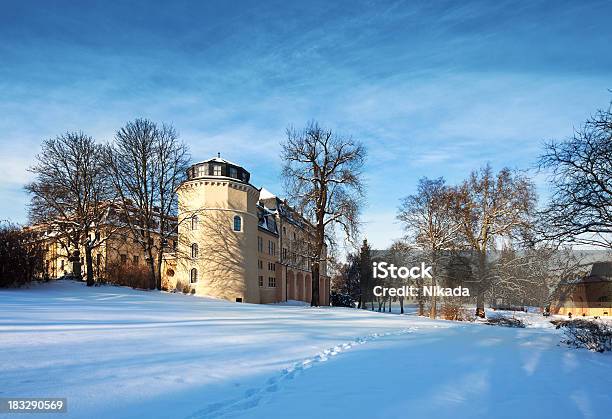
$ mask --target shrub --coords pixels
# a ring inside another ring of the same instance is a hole
[[[463,321],[472,321],[473,317],[472,310],[465,309],[459,304],[445,302],[442,306],[440,310],[440,317],[446,320]]]
[[[178,280],[176,284],[176,286],[175,291],[184,293],[185,294],[189,294],[191,291],[191,287],[189,283],[184,281]],[[195,289],[194,292],[195,294]]]
[[[122,264],[118,262],[113,263],[109,264],[107,272],[107,283],[118,285],[128,286],[139,289],[150,289],[149,271],[147,266]]]
[[[330,301],[332,306],[345,307],[355,307],[355,302],[351,295],[347,293],[334,291],[330,292]]]
[[[558,329],[563,328],[565,338],[562,342],[572,347],[579,348],[584,348],[596,352],[601,352],[612,351],[612,327],[604,322],[593,320],[577,319],[557,322],[556,327]]]
[[[508,327],[519,328],[525,328],[526,326],[525,322],[520,319],[500,316],[496,317],[488,318],[485,324],[492,325]]]
[[[48,280],[48,276],[43,271],[43,256],[42,247],[37,243],[35,234],[22,229],[18,226],[7,222],[0,222],[0,287],[17,286],[24,284],[36,279],[43,279]]]

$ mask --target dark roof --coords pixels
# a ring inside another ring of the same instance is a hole
[[[583,282],[612,282],[612,262],[595,262],[592,266],[590,274],[586,277],[585,277]]]

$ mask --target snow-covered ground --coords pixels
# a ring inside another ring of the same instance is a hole
[[[218,417],[277,418],[345,417],[358,418],[396,417],[401,418],[609,418],[612,411],[612,356],[558,346],[561,335],[537,314],[532,317],[541,327],[521,329],[442,321],[348,309],[295,306],[238,304],[186,295],[138,291],[117,287],[86,288],[82,283],[60,281],[19,290],[0,290],[0,397],[68,397],[68,412],[57,417],[86,418],[214,418]]]

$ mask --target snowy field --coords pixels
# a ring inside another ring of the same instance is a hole
[[[206,418],[229,417],[260,418],[513,418],[612,418],[612,356],[558,346],[560,334],[538,315],[531,316],[537,327],[519,329],[422,319],[409,315],[403,316],[337,308],[314,309],[302,306],[237,304],[185,295],[138,291],[117,287],[87,288],[81,283],[61,281],[19,290],[0,290],[0,397],[68,397],[68,413],[44,417],[97,418]]]

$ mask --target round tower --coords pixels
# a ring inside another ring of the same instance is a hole
[[[203,294],[239,302],[259,303],[259,293],[257,279],[257,231],[258,227],[257,208],[259,190],[249,183],[250,175],[243,167],[223,159],[219,156],[192,165],[187,172],[187,179],[178,187],[178,215],[179,225],[177,251],[177,270],[176,274],[177,288],[193,290],[198,294]]]

